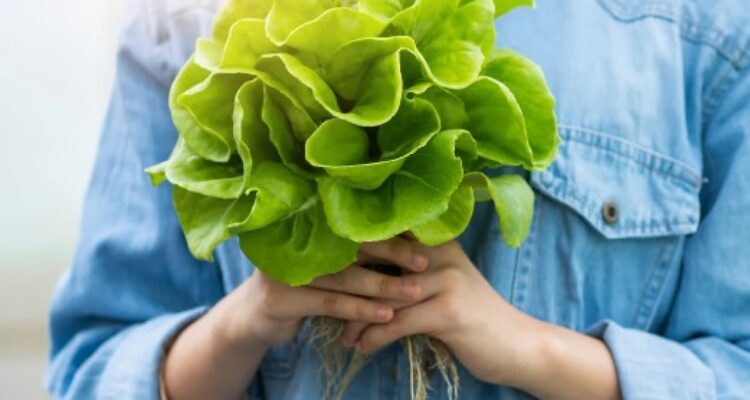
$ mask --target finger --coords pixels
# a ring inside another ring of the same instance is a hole
[[[286,302],[293,302],[300,316],[326,316],[340,319],[376,323],[382,323],[390,321],[393,317],[394,311],[392,307],[367,299],[347,294],[331,291],[303,287],[294,289],[295,296],[282,300]]]
[[[353,321],[348,321],[345,325],[340,339],[341,343],[344,347],[349,348],[353,347],[360,338],[362,333],[366,328],[370,326],[370,324],[365,322]]]
[[[383,274],[355,265],[339,273],[322,277],[317,279],[309,286],[315,288],[341,292],[366,297],[393,300],[413,301],[418,299],[421,293],[421,289],[412,277],[396,277]]]
[[[361,353],[372,353],[404,337],[418,334],[427,333],[433,330],[433,327],[437,325],[436,314],[432,308],[431,303],[422,303],[422,304],[399,311],[389,323],[368,326],[355,345],[357,351]],[[439,319],[439,312],[437,316]]]
[[[420,302],[420,300],[408,301],[390,300],[386,300],[374,299],[380,303],[387,305],[391,307],[396,311],[412,306]]]
[[[362,334],[371,324],[366,322],[354,321],[347,321],[341,336],[341,342],[344,347],[349,348],[353,347],[360,338]],[[381,303],[390,306],[397,311],[414,305],[417,302],[409,302],[390,300],[377,299],[375,300]]]
[[[432,269],[420,274],[412,274],[410,278],[420,289],[420,297],[422,301],[429,299],[441,293],[462,280],[466,279],[460,270],[449,265],[436,269]]]
[[[423,271],[428,267],[429,259],[424,248],[419,243],[399,237],[386,241],[369,243],[363,244],[360,248],[360,258],[366,261],[385,261],[413,272],[419,272]]]

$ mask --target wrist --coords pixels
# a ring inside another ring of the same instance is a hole
[[[256,373],[267,349],[261,342],[254,339],[251,335],[243,334],[246,329],[241,328],[243,308],[241,297],[233,293],[223,299],[202,317],[191,324],[177,336],[172,347],[168,351],[165,358],[164,373],[164,386],[167,393],[174,398],[238,398],[246,390],[247,384]]]
[[[248,300],[243,297],[240,289],[226,297],[212,309],[212,324],[213,335],[216,339],[216,344],[227,351],[235,354],[264,353],[272,346],[264,340],[262,333],[256,328],[264,323],[256,314]]]
[[[563,328],[541,321],[533,319],[529,325],[530,329],[526,335],[527,339],[522,347],[523,351],[522,361],[515,370],[514,381],[510,384],[527,392],[538,398],[551,398],[556,394],[549,389],[555,386],[549,383],[561,378],[561,369],[571,368],[565,363],[566,354],[570,349]]]
[[[511,347],[504,350],[504,354],[498,354],[498,359],[504,359],[503,367],[498,369],[494,383],[496,384],[515,387],[528,391],[540,381],[542,376],[546,376],[546,372],[554,355],[554,340],[547,324],[531,317],[512,307],[511,317],[503,321],[500,328],[506,332],[508,343],[511,343]]]
[[[513,370],[514,375],[512,381],[506,384],[522,389],[537,398],[545,399],[560,398],[599,398],[614,399],[619,398],[619,387],[616,370],[610,352],[604,343],[598,340],[563,327],[529,318],[533,322],[530,326],[537,326],[528,332],[528,340],[524,340],[522,361]]]

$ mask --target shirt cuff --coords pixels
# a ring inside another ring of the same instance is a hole
[[[603,340],[608,347],[614,359],[623,399],[715,399],[715,383],[713,373],[699,358],[686,347],[678,343],[647,332],[625,328],[611,321],[603,321],[588,331],[589,335]]]
[[[124,332],[125,339],[117,346],[102,377],[107,384],[107,392],[120,399],[160,399],[161,364],[164,358],[165,349],[182,329],[197,319],[207,311],[207,307],[201,307],[177,314],[172,314],[156,318],[136,327],[130,328],[128,332]]]

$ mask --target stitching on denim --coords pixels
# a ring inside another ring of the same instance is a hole
[[[708,125],[710,124],[720,103],[719,97],[726,95],[731,87],[731,83],[739,79],[740,77],[740,73],[730,68],[724,75],[724,76],[712,91],[702,114],[703,117],[701,131],[701,143],[705,149],[706,134]],[[712,162],[711,158],[703,157],[704,169],[710,170]]]
[[[675,13],[675,10],[666,3],[658,2],[643,3],[640,8],[623,5],[620,0],[599,0],[600,5],[614,17],[623,22],[636,22],[650,17],[659,18],[677,24],[680,28],[680,33],[683,38],[711,47],[740,70],[750,58],[750,49],[745,49],[740,46],[737,39],[714,27],[701,26],[690,21],[685,20]]]
[[[532,180],[537,189],[549,195],[574,209],[596,229],[606,237],[621,238],[635,235],[640,236],[655,236],[675,234],[687,234],[693,232],[697,226],[697,219],[693,219],[689,216],[671,216],[660,219],[652,218],[648,220],[642,220],[640,224],[633,220],[636,224],[629,227],[609,227],[604,225],[599,216],[597,204],[580,196],[574,188],[570,188],[568,183],[551,174],[554,181],[553,185],[544,185],[537,174]]]
[[[748,58],[748,52],[733,44],[725,46],[717,43],[729,41],[729,37],[725,35],[721,34],[721,40],[717,39],[716,43],[712,43],[705,35],[701,35],[698,31],[698,25],[695,25],[685,22],[681,24],[681,36],[686,39],[696,43],[706,45],[714,50],[729,62],[734,68],[741,69]],[[732,50],[728,49],[730,45],[733,49]]]
[[[673,238],[667,242],[662,253],[661,265],[658,288],[654,297],[650,312],[647,318],[644,329],[650,329],[654,322],[659,305],[664,295],[664,292],[666,287],[667,279],[672,269],[674,260],[678,246],[678,241]]]
[[[594,143],[589,142],[584,138],[570,137],[568,142],[584,145],[595,149],[603,154],[615,155],[618,160],[624,161],[646,170],[645,172],[664,180],[691,192],[697,192],[700,185],[698,180],[690,181],[683,176],[674,172],[674,164],[659,164],[660,160],[651,158],[641,159],[632,156],[623,150],[618,148],[611,148]]]
[[[695,229],[696,223],[685,220],[681,221],[673,221],[653,219],[648,221],[649,227],[615,228],[605,227],[598,217],[598,213],[591,210],[597,207],[592,203],[582,203],[574,192],[569,189],[561,189],[562,193],[558,192],[551,192],[544,188],[539,189],[549,194],[578,211],[594,227],[604,235],[608,237],[619,238],[636,235],[687,234]]]
[[[636,308],[631,322],[631,326],[643,330],[646,326],[646,322],[649,312],[646,305],[644,304],[650,296],[648,296],[648,291],[655,287],[654,282],[658,271],[663,264],[662,261],[662,256],[663,252],[667,246],[668,239],[662,239],[659,248],[659,255],[656,260],[654,260],[653,265],[648,274],[647,283],[642,292]]]
[[[728,93],[732,83],[739,79],[741,75],[739,71],[731,68],[729,68],[722,76],[716,86],[709,93],[704,100],[704,108],[702,114],[703,117],[702,126],[704,133],[706,128],[712,119],[723,97]]]
[[[580,139],[571,135],[562,135],[565,139],[609,152],[630,160],[647,169],[661,176],[673,178],[680,182],[687,184],[690,189],[698,189],[702,180],[701,174],[684,162],[666,155],[651,150],[610,133],[586,128],[576,127],[571,125],[559,124],[558,126],[562,132],[578,133],[600,138],[609,142],[616,142],[622,146],[644,155],[645,157],[659,165],[665,163],[671,167],[666,171],[659,169],[655,165],[651,165],[623,151],[600,145]]]
[[[533,229],[529,231],[527,239],[528,243],[517,250],[519,260],[523,259],[524,263],[520,263],[521,271],[520,269],[521,282],[526,288],[520,291],[524,298],[519,305],[522,309],[528,304],[531,293],[530,277],[533,272],[533,267],[538,264],[535,262],[538,257],[538,252],[534,250],[538,239],[539,227],[542,223],[542,208],[540,199],[534,199],[534,209],[538,211],[534,213],[532,223]],[[528,271],[524,274],[523,269],[528,266]]]
[[[664,160],[670,163],[675,164],[690,174],[693,179],[700,180],[701,174],[687,163],[678,159],[672,157],[649,149],[636,143],[627,140],[605,131],[588,128],[562,123],[557,126],[563,130],[600,136],[608,140],[620,142],[624,145],[658,159]]]
[[[522,246],[515,250],[515,263],[514,263],[509,296],[510,302],[515,306],[522,310],[524,309],[524,305],[528,300],[527,290],[520,290],[518,286],[524,284],[528,290],[528,274],[521,273],[522,268],[526,265],[533,265],[533,259],[534,255],[533,250],[535,246],[535,242],[539,227],[541,224],[542,213],[543,207],[540,199],[535,196],[534,203],[534,212],[532,218],[532,224],[528,235]],[[523,301],[519,301],[518,297],[521,294]],[[525,256],[528,255],[529,259]]]
[[[624,159],[648,170],[656,175],[660,175],[667,180],[679,185],[687,183],[687,190],[696,190],[699,185],[696,181],[688,181],[682,176],[662,171],[656,166],[649,165],[649,163],[630,156],[616,149],[599,146],[597,144],[588,142],[581,138],[570,137],[568,141],[585,145],[612,154],[616,155]]]
[[[521,251],[515,251],[515,260],[513,268],[513,273],[511,279],[509,298],[511,303],[514,304],[516,303],[515,295],[516,297],[516,289],[521,261]],[[497,253],[493,253],[493,261],[496,261],[497,257]],[[535,219],[536,211],[532,217],[532,230],[533,228],[533,217]],[[498,225],[498,231],[500,231],[500,227]]]

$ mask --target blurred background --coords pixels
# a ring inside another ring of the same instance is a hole
[[[41,384],[47,350],[46,315],[50,296],[56,281],[69,264],[77,237],[82,201],[95,154],[99,129],[104,116],[114,75],[114,62],[119,24],[126,0],[70,0],[63,2],[48,0],[20,1],[0,0],[0,135],[2,146],[0,161],[0,277],[0,399],[48,399]]]

